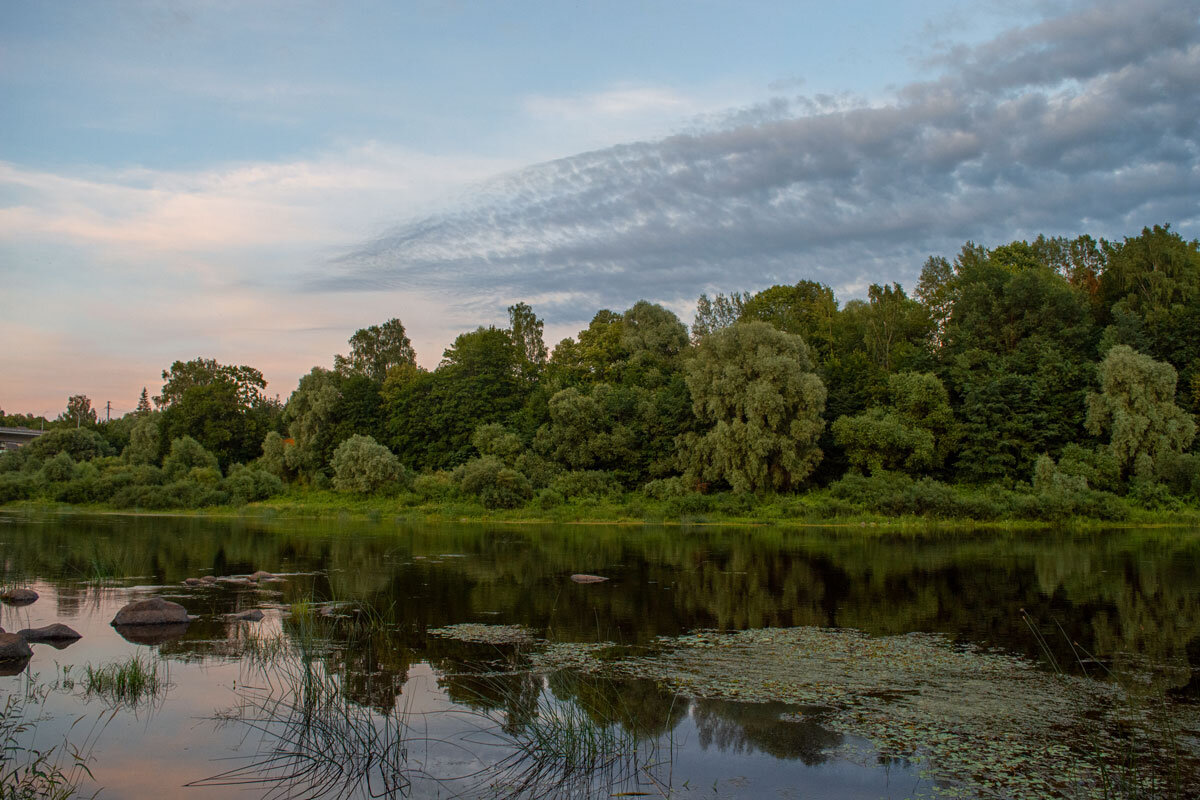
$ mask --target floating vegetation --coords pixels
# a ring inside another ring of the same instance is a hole
[[[430,635],[453,639],[459,641],[471,643],[499,645],[511,645],[532,644],[538,640],[529,628],[519,625],[498,625],[474,623],[462,623],[428,630]]]
[[[682,695],[757,703],[775,701],[830,709],[826,724],[835,731],[870,740],[879,756],[908,759],[922,765],[933,782],[929,794],[940,796],[1027,798],[1108,798],[1114,796],[1097,763],[1118,763],[1128,751],[1130,740],[1141,742],[1141,750],[1153,750],[1156,733],[1138,713],[1128,713],[1122,689],[1117,684],[1046,672],[1024,658],[953,643],[940,635],[914,633],[900,636],[871,637],[855,630],[805,628],[761,629],[730,633],[703,632],[661,640],[664,649],[656,655],[602,661],[595,657],[602,646],[558,642],[532,657],[539,669],[567,668],[650,679]],[[1200,777],[1194,766],[1200,753],[1192,752],[1193,776],[1190,792]],[[845,751],[840,754],[856,759],[866,754]],[[1199,731],[1193,719],[1182,728]]]
[[[153,706],[165,698],[169,685],[169,678],[166,662],[151,656],[132,655],[126,661],[98,667],[86,665],[81,680],[84,697],[97,697],[113,707],[123,707],[135,709],[145,705]]]

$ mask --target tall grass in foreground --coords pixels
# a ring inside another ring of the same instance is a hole
[[[1167,697],[1141,698],[1130,687],[1129,676],[1116,674],[1066,634],[1060,625],[1058,631],[1069,646],[1077,667],[1086,677],[1112,680],[1121,687],[1125,702],[1100,718],[1085,714],[1079,715],[1090,720],[1084,732],[1087,756],[1098,777],[1100,795],[1106,800],[1186,800],[1200,795],[1200,754],[1186,752],[1179,721],[1172,716]],[[1050,643],[1023,609],[1022,618],[1054,672],[1062,677],[1067,672],[1055,657]],[[1123,728],[1118,737],[1107,736],[1103,728],[1106,717]],[[1097,668],[1102,674],[1092,674]]]
[[[194,787],[239,786],[261,790],[263,798],[320,797],[391,797],[405,794],[410,786],[407,741],[409,730],[403,714],[380,715],[350,699],[346,691],[344,676],[328,672],[315,641],[302,633],[292,641],[283,636],[248,642],[247,648],[255,685],[241,684],[236,705],[217,716],[222,724],[242,724],[257,740],[252,754],[243,758],[243,765],[187,785]]]
[[[131,709],[155,705],[165,698],[169,683],[166,663],[152,656],[133,655],[124,661],[97,667],[87,664],[81,679],[84,697],[97,697],[113,707],[123,707]]]
[[[549,676],[533,673],[513,673],[490,676],[467,675],[487,711],[476,712],[482,736],[473,740],[480,745],[493,747],[500,756],[480,770],[476,792],[482,795],[503,798],[583,798],[617,796],[670,796],[670,777],[660,780],[661,773],[670,766],[675,745],[661,734],[642,728],[639,708],[628,707],[618,686],[603,678],[560,671]]]
[[[306,603],[292,608],[290,634],[249,638],[244,644],[245,673],[238,681],[235,705],[216,714],[218,725],[243,728],[248,755],[238,757],[237,766],[189,785],[196,787],[239,786],[259,792],[264,798],[397,796],[428,788],[440,795],[501,798],[590,797],[627,789],[660,788],[652,773],[659,737],[644,736],[620,721],[636,710],[604,707],[611,692],[579,692],[576,685],[555,694],[543,676],[524,674],[515,682],[511,672],[479,687],[479,696],[487,700],[474,708],[453,707],[435,713],[440,734],[431,736],[427,712],[414,712],[407,704],[388,708],[370,704],[353,688],[358,677],[319,628],[323,622]],[[337,621],[338,626],[362,627],[383,633],[381,617],[350,613]],[[360,636],[360,645],[369,648],[374,636]],[[457,720],[448,731],[446,720]]]
[[[0,800],[65,800],[76,797],[84,777],[93,778],[88,765],[91,740],[79,748],[66,739],[61,744],[39,749],[33,745],[38,718],[50,688],[29,681],[21,690],[6,697],[0,713]]]

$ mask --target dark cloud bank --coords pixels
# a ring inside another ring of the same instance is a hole
[[[633,143],[536,165],[489,183],[468,205],[409,223],[339,259],[313,289],[418,288],[447,291],[464,303],[562,293],[570,299],[538,304],[550,318],[576,319],[601,306],[623,308],[636,299],[693,300],[701,290],[754,288],[809,277],[843,288],[892,279],[910,283],[929,253],[952,255],[966,239],[992,244],[1038,234],[1129,235],[1152,223],[1171,222],[1188,237],[1200,233],[1200,17],[1193,0],[1092,5],[1006,33],[983,45],[950,49],[929,60],[938,78],[901,87],[886,103],[845,107],[824,99],[793,98],[731,113],[722,122],[659,141]]]

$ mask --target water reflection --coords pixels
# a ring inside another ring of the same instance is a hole
[[[186,764],[190,779],[214,796],[246,781],[268,795],[286,786],[335,796],[429,785],[462,792],[529,793],[555,785],[563,794],[592,792],[599,781],[662,794],[660,784],[685,797],[678,775],[753,773],[754,789],[726,788],[726,795],[754,796],[769,786],[816,785],[844,738],[824,727],[822,709],[708,700],[684,701],[647,680],[604,680],[563,670],[546,676],[528,672],[525,644],[463,642],[428,632],[463,622],[517,624],[550,641],[621,643],[611,655],[652,652],[660,640],[698,628],[846,626],[880,635],[927,631],[1040,658],[1018,609],[1067,633],[1049,640],[1061,664],[1071,664],[1069,641],[1076,641],[1110,666],[1157,664],[1148,692],[1188,702],[1200,698],[1200,537],[1194,532],[1130,531],[1091,535],[860,536],[856,532],[642,528],[569,528],[291,523],[160,518],[10,519],[0,530],[0,563],[5,581],[35,582],[44,599],[27,608],[0,607],[0,623],[10,630],[64,620],[92,620],[81,645],[54,655],[40,649],[33,670],[63,663],[101,662],[149,647],[179,665],[172,678],[180,687],[154,722],[113,737],[115,747],[150,746],[166,726],[223,710],[215,758],[234,746],[243,763],[214,782],[209,760],[179,753],[156,756]],[[176,631],[112,631],[105,623],[132,592],[164,594],[199,618]],[[185,577],[248,575],[258,569],[287,574],[281,583],[183,586]],[[546,761],[529,756],[557,735],[573,741],[599,731],[592,745]],[[229,614],[255,608],[267,610],[262,622],[231,621]],[[579,571],[604,574],[606,583],[579,585],[568,578]],[[862,796],[878,796],[879,786],[864,778]],[[122,797],[118,779],[105,796]],[[803,779],[782,770],[806,767]],[[340,772],[321,760],[340,760]],[[261,648],[275,639],[274,655]]]

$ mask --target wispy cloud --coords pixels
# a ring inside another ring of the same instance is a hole
[[[644,297],[675,301],[711,287],[736,288],[813,276],[845,291],[875,280],[911,279],[928,253],[953,251],[966,239],[993,241],[1043,232],[1121,234],[1161,220],[1193,233],[1200,223],[1200,29],[1194,2],[1160,0],[1135,6],[1108,3],[1075,8],[1066,14],[1006,32],[980,45],[948,49],[935,58],[940,72],[934,79],[902,86],[887,100],[868,104],[840,98],[786,98],[739,112],[687,133],[588,152],[530,167],[485,184],[470,203],[408,222],[334,261],[331,273],[312,279],[310,289],[378,290],[417,284],[463,300],[536,295],[561,298],[550,316],[576,314],[585,306],[620,305]]]

